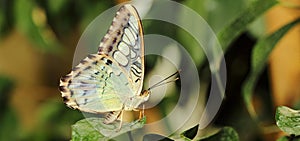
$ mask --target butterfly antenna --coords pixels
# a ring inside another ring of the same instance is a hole
[[[154,88],[153,86],[151,87],[147,90],[150,90],[150,88],[152,89],[166,84],[177,81],[179,78],[178,76],[177,78],[176,78],[173,80],[168,81],[163,83],[161,83],[157,85],[156,84]]]
[[[177,76],[174,80],[166,81],[167,80],[172,77],[178,74],[179,74],[180,70],[177,71],[171,75],[160,81],[148,88],[148,90],[150,90],[156,87],[158,87],[162,85],[164,85],[168,83],[174,82],[180,78],[178,77]]]

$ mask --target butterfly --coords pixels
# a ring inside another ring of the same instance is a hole
[[[97,54],[91,54],[82,60],[81,60],[79,64],[73,68],[71,72],[65,76],[61,77],[59,88],[61,92],[64,103],[69,107],[73,109],[77,109],[84,112],[93,113],[108,113],[104,121],[106,124],[111,123],[118,119],[125,109],[127,111],[135,110],[143,103],[149,99],[150,91],[146,90],[142,91],[144,76],[144,47],[142,23],[137,11],[131,4],[125,4],[116,13],[111,25],[105,36],[101,40]]]
[[[142,23],[137,11],[131,4],[125,4],[117,11],[110,27],[105,36],[101,40],[97,54],[91,54],[82,60],[78,65],[74,67],[70,73],[62,77],[61,76],[59,88],[64,102],[68,107],[85,112],[98,114],[99,113],[107,113],[104,121],[105,125],[111,123],[117,120],[122,120],[123,111],[127,111],[138,110],[140,105],[149,100],[150,94],[151,93],[150,89],[167,83],[176,81],[178,78],[172,81],[164,81],[179,73],[178,71],[170,76],[147,89],[142,91],[145,67],[144,66],[144,44]]]

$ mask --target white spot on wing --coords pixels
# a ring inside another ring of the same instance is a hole
[[[125,36],[124,34],[123,39],[126,43],[128,43],[133,46],[134,45],[135,45],[134,35],[132,33],[128,28],[125,28],[124,32]]]
[[[117,62],[123,66],[126,66],[128,64],[128,60],[127,60],[126,56],[124,56],[121,52],[117,51],[115,53],[114,51],[113,57]]]
[[[122,39],[126,44],[131,45],[132,45],[127,35],[123,35],[123,38]],[[126,34],[126,32],[123,33]]]
[[[131,45],[135,45],[135,36],[136,36],[134,32],[132,31],[129,30],[131,29],[126,28],[125,31],[126,36],[128,37],[131,44]],[[130,28],[130,27],[129,26],[129,28]]]
[[[118,46],[118,48],[123,54],[127,56],[127,54],[128,56],[130,52],[129,48],[125,43],[121,42],[120,42]]]

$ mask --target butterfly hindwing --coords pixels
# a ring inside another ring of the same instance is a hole
[[[121,70],[117,62],[116,62],[110,57],[104,55],[92,54],[82,60],[80,64],[73,68],[72,72],[64,77],[61,78],[60,88],[65,102],[69,107],[83,111],[93,113],[101,113],[111,111],[117,111],[121,110],[126,99],[133,96],[132,87],[130,83],[125,75]]]

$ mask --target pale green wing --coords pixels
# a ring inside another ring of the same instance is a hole
[[[136,95],[141,93],[144,75],[144,49],[142,27],[140,19],[137,12],[133,6],[126,4],[120,8],[113,20],[112,24],[107,33],[102,40],[99,46],[98,54],[90,55],[74,68],[71,73],[61,78],[60,85],[60,89],[65,102],[69,107],[83,111],[93,113],[98,113],[122,110],[128,101]]]
[[[142,89],[144,76],[144,50],[143,33],[142,24],[139,16],[135,8],[131,4],[126,4],[120,8],[115,17],[107,33],[102,40],[99,46],[98,54],[105,54],[114,58],[119,64],[133,86],[132,88],[135,95],[139,95]]]
[[[60,90],[62,94],[63,99],[67,106],[74,109],[78,109],[81,111],[93,113],[100,113],[112,111],[118,111],[122,109],[124,102],[132,96],[133,92],[130,85],[131,85],[127,78],[121,70],[117,62],[116,62],[110,57],[105,55],[91,54],[80,62],[81,63],[72,69],[71,73],[61,78],[60,83]]]

